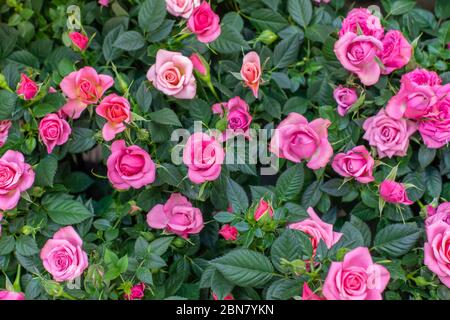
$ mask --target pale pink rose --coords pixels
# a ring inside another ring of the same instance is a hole
[[[255,210],[254,215],[255,220],[258,221],[263,218],[265,217],[270,219],[271,218],[273,217],[273,208],[271,204],[266,201],[262,198],[261,198]]]
[[[384,37],[384,30],[378,17],[372,15],[368,9],[364,8],[356,8],[351,10],[343,21],[341,29],[339,32],[339,38],[350,32],[356,34],[358,34],[360,30],[364,36],[372,36],[380,40]]]
[[[183,150],[183,162],[188,168],[188,176],[191,181],[198,184],[208,181],[213,181],[218,178],[221,172],[221,168],[224,158],[224,151],[221,145],[217,142],[215,138],[203,133],[194,133],[189,138]]]
[[[113,140],[118,133],[125,131],[126,127],[125,123],[129,123],[131,120],[131,116],[130,105],[127,99],[123,97],[119,96],[115,94],[110,94],[104,98],[100,104],[96,107],[96,113],[107,120],[102,130],[102,134],[105,141],[109,141]]]
[[[130,188],[138,189],[155,181],[156,171],[155,165],[150,156],[147,152],[138,146],[135,145],[127,147],[124,140],[117,140],[112,143],[111,148],[111,154],[107,160],[107,175],[114,188],[120,190],[127,190]]]
[[[66,120],[61,118],[58,114],[49,114],[42,118],[39,124],[39,135],[42,141],[45,145],[47,149],[47,153],[51,154],[54,148],[58,145],[62,145],[67,142],[72,130],[69,124]]]
[[[226,116],[227,122],[227,129],[224,133],[223,140],[226,140],[235,136],[241,134],[248,138],[249,138],[249,130],[252,119],[252,117],[249,112],[249,106],[244,100],[237,96],[229,100],[225,105]]]
[[[307,166],[311,169],[316,170],[325,167],[330,160],[333,154],[333,150],[331,145],[328,140],[328,128],[331,123],[329,120],[320,118],[316,119],[309,123],[305,117],[297,113],[290,113],[287,118],[282,121],[276,129],[270,143],[270,151],[280,158],[284,158],[297,163],[307,159],[308,163]]]
[[[22,153],[8,149],[0,159],[0,210],[10,210],[16,207],[20,199],[21,192],[23,192],[30,188],[34,184],[35,173],[29,164],[25,163],[25,159]]]
[[[442,221],[450,225],[450,202],[445,202],[441,204],[436,208],[431,207],[433,206],[427,206],[427,217],[424,223],[428,226],[439,221]]]
[[[363,146],[357,146],[352,149],[346,153],[340,153],[336,155],[332,163],[332,167],[336,172],[342,176],[347,178],[351,177],[355,178],[358,182],[366,184],[370,182],[374,181],[373,172],[374,164],[374,160],[371,156],[367,149]]]
[[[74,45],[81,51],[84,51],[87,47],[89,42],[89,38],[85,35],[79,32],[70,32],[69,35],[69,37]]]
[[[399,204],[410,205],[415,203],[409,199],[405,188],[403,184],[390,180],[384,180],[379,187],[379,193],[381,198],[385,201],[390,203]]]
[[[396,119],[389,117],[383,108],[378,113],[378,114],[367,119],[363,124],[363,128],[365,131],[363,138],[368,141],[371,146],[376,147],[380,158],[387,157],[391,158],[393,156],[405,156],[409,145],[409,138],[417,130],[417,125],[412,121],[405,119]]]
[[[339,241],[343,234],[338,232],[333,232],[333,225],[322,221],[311,206],[307,210],[309,217],[299,222],[289,224],[287,228],[298,230],[303,232],[309,235],[313,249],[314,255],[321,239],[324,242],[328,249],[329,249],[335,244]]]
[[[219,230],[219,234],[226,240],[234,241],[236,240],[238,235],[238,231],[237,228],[228,224],[226,224],[222,226],[223,227]]]
[[[32,80],[24,74],[22,72],[20,81],[18,84],[17,88],[16,93],[20,96],[25,100],[32,100],[37,94],[39,90],[39,86]]]
[[[208,67],[206,63],[197,53],[193,53],[189,58],[191,61],[195,70],[203,76],[207,76],[208,75],[209,65]]]
[[[382,300],[382,293],[385,289],[390,279],[390,273],[384,266],[375,263],[374,264],[368,248],[364,247],[358,247],[347,253],[342,262],[332,262],[323,286],[323,294],[327,300]]]
[[[98,3],[103,7],[108,7],[109,3],[110,0],[98,0]]]
[[[223,300],[235,300],[233,295],[231,293],[229,294],[226,296],[225,296]],[[213,300],[219,300],[218,296],[213,292],[212,294]]]
[[[124,294],[124,298],[127,300],[141,300],[144,296],[145,287],[145,283],[142,282],[135,285],[131,288],[131,290],[130,294]]]
[[[89,265],[87,254],[82,249],[83,241],[71,225],[66,227],[62,228],[54,234],[53,238],[46,242],[40,253],[40,257],[45,268],[53,277],[55,281],[60,282],[73,280],[81,275],[88,266]]]
[[[358,96],[356,90],[357,89],[344,87],[340,85],[333,91],[333,96],[338,105],[338,113],[340,116],[344,116],[358,99]]]
[[[62,111],[69,117],[75,119],[79,118],[81,114],[89,104],[96,104],[106,91],[108,89],[114,84],[113,78],[107,75],[98,74],[94,68],[87,66],[77,71],[72,72],[61,80],[60,86],[63,92],[68,99],[67,103],[62,107]]]
[[[172,15],[177,17],[181,16],[182,18],[187,19],[191,16],[194,9],[200,5],[200,0],[165,0],[166,2],[166,7],[168,12]]]
[[[21,292],[16,292],[4,290],[0,290],[0,300],[25,300],[25,294]]]
[[[199,7],[194,8],[192,14],[189,18],[187,25],[191,32],[195,34],[199,42],[205,43],[209,43],[215,40],[220,36],[221,32],[220,23],[220,19],[218,15],[213,11],[209,3],[204,0]]]
[[[260,57],[256,52],[252,51],[245,55],[243,59],[243,63],[240,72],[241,77],[244,81],[245,85],[249,87],[252,91],[255,98],[258,98],[258,94],[259,86],[262,74],[261,69]]]
[[[192,206],[188,199],[179,193],[172,193],[169,199],[164,205],[160,204],[157,205],[152,208],[147,215],[147,222],[150,227],[156,229],[164,229],[187,239],[189,234],[198,234],[202,230],[204,226],[202,213],[199,209]]]
[[[325,298],[321,297],[313,292],[308,285],[307,282],[304,282],[302,294],[302,300],[326,300]]]
[[[156,62],[147,72],[147,78],[153,85],[157,89],[167,95],[182,99],[191,99],[195,97],[196,91],[196,83],[195,78],[192,73],[193,71],[193,65],[190,59],[178,52],[174,52],[161,49],[157,51]]]
[[[389,30],[385,35],[382,41],[383,45],[383,50],[380,56],[382,62],[384,66],[381,71],[382,74],[389,74],[395,70],[399,69],[407,65],[410,60],[412,53],[412,47],[400,31],[396,30]]]
[[[9,132],[10,126],[11,128],[12,122],[9,120],[1,120],[0,123],[0,147],[2,147],[6,142],[8,138]]]
[[[424,263],[430,270],[438,276],[441,282],[450,289],[450,225],[442,221],[438,221],[430,225],[426,226],[427,241],[424,246]]]
[[[338,59],[344,68],[351,72],[355,73],[363,84],[369,86],[378,82],[380,76],[381,70],[380,66],[376,60],[376,58],[383,48],[382,42],[375,37],[363,35],[358,35],[352,32],[348,32],[341,37],[335,44],[334,51]]]

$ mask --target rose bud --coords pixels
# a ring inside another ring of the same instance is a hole
[[[39,90],[39,86],[32,80],[22,73],[21,76],[21,80],[18,85],[17,91],[15,92],[25,100],[32,100],[37,94]]]
[[[258,221],[263,218],[266,219],[267,215],[271,218],[273,217],[273,208],[270,203],[269,203],[262,198],[261,198],[259,203],[254,213],[254,217],[256,221]]]
[[[382,199],[387,202],[392,203],[396,203],[400,204],[409,205],[415,203],[409,199],[405,188],[403,184],[390,180],[385,180],[380,184],[379,188],[379,192]]]

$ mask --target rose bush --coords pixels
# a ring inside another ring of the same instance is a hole
[[[450,1],[437,0],[432,12],[411,0],[364,1],[364,5],[343,0],[234,0],[214,1],[186,0],[119,0],[27,1],[9,0],[0,3],[0,300],[47,299],[210,299],[219,300],[250,299],[345,300],[450,299],[450,69]]]

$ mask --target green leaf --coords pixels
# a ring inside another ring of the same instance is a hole
[[[214,217],[215,220],[221,223],[228,223],[234,220],[236,216],[235,214],[228,212],[219,212],[215,214]]]
[[[49,198],[51,199],[43,203],[50,218],[56,223],[63,225],[70,225],[79,223],[89,218],[93,215],[81,202],[73,200],[67,199],[57,196]]]
[[[421,168],[425,168],[432,163],[435,158],[436,154],[436,149],[431,149],[425,146],[426,145],[421,145],[418,154],[418,158]]]
[[[441,19],[446,19],[450,18],[450,4],[448,0],[436,0],[435,9],[436,16]]]
[[[13,236],[9,235],[2,235],[0,238],[0,256],[6,255],[10,253],[14,250],[15,244],[15,239]]]
[[[206,101],[199,99],[193,99],[188,101],[187,105],[189,112],[190,115],[194,121],[201,121],[206,124],[208,124],[212,114],[211,110],[211,106]]]
[[[284,278],[273,282],[269,287],[266,292],[265,297],[268,300],[289,300],[295,296],[299,296],[299,290],[302,286],[303,281],[299,279],[284,279]]]
[[[52,187],[54,179],[58,166],[58,162],[57,158],[51,155],[48,155],[40,161],[35,171],[36,175],[35,180],[35,185],[40,186],[44,186],[42,187],[48,186]]]
[[[275,240],[272,246],[271,251],[271,260],[276,269],[285,274],[288,270],[281,265],[281,260],[284,259],[288,261],[291,261],[299,259],[302,260],[307,259],[311,257],[313,252],[311,241],[308,235],[300,231],[291,229],[286,229],[280,237]]]
[[[350,186],[349,182],[345,183],[343,179],[339,179],[335,178],[327,181],[321,186],[321,190],[326,193],[332,196],[337,197],[342,197],[349,193],[350,191]]]
[[[369,247],[370,247],[371,243],[371,232],[369,226],[356,216],[352,215],[350,219],[350,223],[360,232],[364,240],[364,246]]]
[[[220,53],[224,54],[228,54],[240,52],[243,50],[248,50],[250,47],[244,39],[241,33],[234,28],[230,26],[226,25],[222,25],[221,31],[221,35],[214,41],[210,44],[212,48]]]
[[[70,153],[80,153],[88,150],[92,148],[96,144],[95,133],[93,130],[86,128],[81,127],[77,127],[72,129],[72,133],[71,138],[68,143],[68,149]]]
[[[234,286],[231,282],[226,279],[219,271],[215,270],[215,271],[212,276],[211,281],[211,289],[217,296],[219,300],[223,300],[232,290]]]
[[[228,199],[233,209],[233,212],[237,213],[240,212],[244,212],[248,209],[249,203],[247,195],[245,191],[240,185],[230,178],[228,176],[227,181],[227,185],[226,190]]]
[[[35,116],[39,118],[44,116],[50,113],[52,113],[58,110],[64,105],[66,100],[62,94],[60,93],[51,93],[53,94],[48,94],[33,108],[33,112]]]
[[[414,185],[414,187],[411,187],[407,189],[407,193],[410,200],[415,202],[416,201],[420,199],[424,195],[426,187],[425,183],[426,181],[425,173],[423,172],[412,172],[405,176],[405,177],[402,182]]]
[[[305,28],[307,27],[311,20],[312,19],[313,9],[312,5],[310,0],[289,0],[288,3],[288,11],[294,21],[301,26]]]
[[[156,239],[151,242],[149,246],[149,252],[159,256],[163,255],[168,249],[174,238],[175,237],[169,236],[171,237],[164,237]]]
[[[165,18],[166,14],[166,4],[164,0],[146,0],[141,6],[139,10],[138,19],[139,27],[146,31],[153,31],[157,29],[161,25]]]
[[[17,240],[15,245],[16,251],[19,254],[27,257],[39,253],[40,250],[37,245],[35,240],[31,237],[29,236],[21,235]]]
[[[7,61],[9,61],[17,64],[36,69],[39,69],[39,64],[40,66],[39,60],[38,58],[29,52],[25,50],[14,51],[11,55],[8,56]]]
[[[146,112],[149,110],[152,103],[152,95],[146,84],[144,80],[139,87],[136,93],[136,101],[141,111]]]
[[[320,200],[320,199],[322,195],[321,187],[322,181],[318,180],[317,180],[308,185],[302,196],[301,205],[305,208],[311,207],[315,207]]]
[[[11,118],[16,106],[17,96],[15,93],[4,90],[0,90],[0,120],[7,120],[11,119]]]
[[[90,176],[83,172],[79,171],[76,171],[71,173],[64,178],[64,184],[71,193],[79,193],[84,191],[90,187],[94,182],[94,181]]]
[[[374,248],[382,254],[386,254],[390,256],[397,257],[406,254],[415,245],[419,238],[421,234],[421,230],[414,224],[391,224],[386,227],[378,232],[375,237],[374,242]]]
[[[117,261],[116,265],[120,273],[125,273],[128,267],[128,257],[129,256],[125,255]]]
[[[152,285],[153,285],[153,278],[152,274],[149,269],[141,267],[139,267],[136,271],[136,277],[141,281],[147,284]]]
[[[284,68],[297,61],[300,45],[300,41],[298,41],[298,34],[294,34],[289,37],[285,39],[280,42],[275,46],[273,58],[274,60],[274,66],[277,68]]]
[[[304,171],[303,164],[297,164],[292,166],[283,172],[278,179],[276,183],[276,191],[275,191],[277,199],[283,201],[287,201],[292,200],[298,196],[302,190],[304,179]]]
[[[442,191],[442,178],[440,172],[436,168],[432,167],[428,167],[425,172],[426,178],[426,189],[428,194],[434,198],[439,198],[440,195]]]
[[[400,15],[404,14],[408,12],[414,8],[416,4],[416,1],[410,0],[398,0],[394,2],[393,3],[391,9],[389,12],[389,15]]]
[[[263,8],[264,9],[259,9],[252,12],[249,21],[254,25],[262,31],[267,29],[277,33],[283,29],[289,26],[288,21],[280,14],[274,11],[269,9]]]
[[[150,114],[150,119],[155,122],[161,124],[166,125],[170,125],[180,127],[182,127],[182,125],[178,118],[177,114],[172,110],[168,108],[164,108],[151,113]]]
[[[140,49],[145,46],[145,40],[141,34],[139,32],[135,31],[126,31],[128,32],[121,33],[114,42],[113,45],[116,49],[117,48],[127,51],[132,51]]]
[[[224,25],[230,26],[235,29],[237,30],[235,31],[241,32],[243,28],[244,24],[244,22],[240,15],[237,13],[232,11],[225,14],[225,15],[222,19],[221,23]]]
[[[111,61],[116,59],[120,57],[120,56],[123,51],[120,49],[113,46],[114,43],[119,36],[120,34],[124,32],[124,28],[121,24],[108,33],[105,37],[103,43],[102,48],[102,52],[104,57],[106,61]]]

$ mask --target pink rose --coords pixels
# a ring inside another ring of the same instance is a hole
[[[9,120],[1,120],[0,123],[0,147],[2,147],[6,142],[9,134],[9,130],[12,124],[13,123]]]
[[[316,2],[318,4],[323,3],[328,4],[326,3],[330,3],[331,0],[314,0],[314,2]]]
[[[235,300],[233,295],[231,293],[229,294],[226,296],[225,296],[223,300]],[[212,294],[213,300],[219,300],[218,296],[213,292]]]
[[[354,88],[350,88],[344,87],[340,85],[333,91],[333,96],[338,105],[338,114],[341,116],[345,116],[345,115],[350,109],[354,103],[358,100],[358,96],[356,91]]]
[[[55,281],[60,282],[73,280],[81,275],[88,266],[88,258],[86,253],[82,249],[83,241],[71,225],[58,230],[51,239],[46,242],[40,253],[40,257],[45,268],[53,277]]]
[[[261,71],[260,56],[255,52],[253,51],[246,54],[243,59],[243,63],[240,72],[240,74],[245,83],[245,85],[249,87],[252,91],[255,98],[258,98],[258,93],[261,76]]]
[[[347,15],[347,17],[343,20],[341,29],[339,32],[339,38],[350,32],[356,34],[361,31],[363,35],[368,36],[372,36],[380,40],[382,39],[384,34],[384,30],[378,17],[372,15],[368,9],[364,8],[355,8],[350,11]]]
[[[192,73],[193,71],[193,65],[189,58],[185,57],[180,53],[161,49],[157,51],[156,62],[147,72],[147,78],[153,85],[157,89],[167,95],[182,99],[191,99],[195,97],[196,91],[196,83],[195,78]]]
[[[35,173],[30,165],[26,163],[23,154],[19,152],[8,149],[0,159],[0,210],[10,210],[16,207],[20,199],[21,192],[25,191],[31,187],[34,181]]]
[[[373,172],[374,164],[374,160],[370,154],[364,146],[357,146],[351,150],[346,153],[340,153],[336,155],[332,163],[332,167],[337,173],[346,178],[353,177],[359,182],[365,184],[374,181]]]
[[[227,122],[227,129],[224,135],[223,139],[226,140],[233,137],[233,136],[241,134],[248,138],[249,134],[248,130],[249,130],[252,119],[252,117],[249,112],[249,106],[244,100],[237,96],[229,100],[225,106]]]
[[[198,184],[208,181],[213,181],[217,179],[221,172],[221,168],[224,158],[224,151],[221,145],[214,138],[204,133],[194,133],[189,138],[183,150],[183,162],[188,168],[188,175],[190,180],[195,183]]]
[[[144,296],[145,287],[145,283],[142,282],[135,285],[131,288],[130,294],[124,294],[124,298],[127,300],[141,300]]]
[[[0,300],[25,300],[25,294],[21,292],[16,292],[4,290],[0,290]]]
[[[227,102],[220,102],[212,105],[211,109],[214,114],[219,114],[217,115],[223,116],[225,111],[227,107]]]
[[[22,73],[21,75],[21,79],[19,83],[17,88],[16,93],[20,96],[25,100],[32,100],[37,94],[39,90],[39,86],[32,80]]]
[[[157,205],[152,208],[147,215],[147,222],[150,227],[156,229],[165,229],[165,230],[176,234],[187,239],[189,234],[197,234],[204,228],[203,218],[200,209],[193,207],[186,197],[185,197],[179,193],[173,193],[164,205],[160,204]]]
[[[196,70],[200,75],[204,76],[207,76],[209,71],[209,67],[202,57],[196,53],[193,53],[189,58],[193,65],[195,71]]]
[[[390,277],[390,273],[384,266],[374,263],[367,247],[358,247],[347,253],[342,262],[332,262],[323,286],[323,293],[327,300],[382,300],[382,293],[388,284]]]
[[[156,171],[155,165],[150,156],[147,152],[138,146],[135,145],[127,147],[124,140],[117,140],[112,143],[111,148],[111,154],[107,160],[107,175],[114,188],[120,190],[127,190],[130,188],[138,189],[155,181]]]
[[[400,31],[396,30],[389,30],[385,35],[382,41],[383,45],[383,50],[380,56],[382,62],[384,66],[381,71],[382,74],[389,74],[395,70],[399,69],[407,65],[410,60],[412,53],[412,47]]]
[[[194,9],[200,5],[200,0],[166,0],[166,7],[168,12],[172,15],[177,17],[181,16],[183,18],[188,19],[191,15]]]
[[[81,51],[84,51],[87,47],[89,42],[89,38],[85,35],[79,32],[70,32],[69,35],[69,37],[74,45]]]
[[[98,3],[103,7],[108,7],[109,3],[110,0],[98,0]]]
[[[228,224],[224,225],[223,225],[219,232],[219,234],[226,240],[236,241],[238,235],[238,231],[237,228]]]
[[[324,298],[319,296],[312,291],[308,285],[307,282],[304,282],[303,287],[302,296],[302,300],[327,300]]]
[[[42,141],[47,148],[47,153],[51,154],[55,146],[64,144],[67,142],[72,130],[69,124],[66,120],[61,118],[58,114],[48,114],[40,121],[39,126],[39,135]]]
[[[426,226],[427,241],[424,246],[424,263],[430,270],[438,276],[441,282],[450,289],[450,225],[442,221],[438,221],[430,225]]]
[[[209,3],[203,0],[202,4],[194,9],[187,23],[188,28],[197,36],[198,41],[205,43],[209,43],[217,39],[221,32],[220,23],[220,19],[218,15],[213,12]]]
[[[381,198],[385,201],[390,203],[399,204],[410,205],[415,203],[409,199],[404,186],[400,183],[390,180],[384,180],[379,187],[379,193]]]
[[[381,109],[378,114],[367,119],[363,124],[363,128],[365,131],[363,138],[368,141],[371,146],[376,147],[380,158],[386,157],[386,156],[390,158],[395,155],[398,156],[405,156],[409,145],[409,138],[416,130],[416,124],[410,120],[404,119],[395,119],[388,116],[384,109]]]
[[[266,201],[262,198],[261,198],[255,210],[254,215],[255,220],[258,221],[263,218],[265,217],[270,219],[271,218],[273,217],[273,208],[271,204]]]
[[[445,202],[441,204],[436,208],[431,207],[433,206],[427,206],[427,217],[424,223],[428,226],[439,221],[442,221],[450,225],[450,202]]]
[[[383,48],[383,45],[380,40],[372,36],[358,35],[352,32],[347,32],[335,43],[334,52],[344,68],[351,72],[357,74],[363,84],[369,86],[378,82],[381,71],[380,65],[377,63],[376,58],[379,53]]]
[[[118,133],[125,131],[126,127],[125,123],[129,123],[131,120],[131,116],[130,105],[127,99],[123,97],[119,96],[115,94],[110,94],[104,98],[100,104],[96,107],[96,113],[107,120],[107,123],[103,126],[102,133],[103,137],[105,141],[109,141],[113,140]]]
[[[442,81],[438,74],[437,73],[433,71],[429,71],[425,69],[416,68],[416,69],[410,72],[403,74],[401,80],[401,88],[404,87],[406,83],[410,83],[417,86],[421,85],[425,85],[432,86],[440,85]]]
[[[313,249],[314,255],[321,239],[324,242],[328,249],[329,249],[335,244],[339,241],[343,234],[338,232],[333,232],[333,225],[323,222],[315,212],[313,208],[309,207],[307,210],[309,217],[299,222],[293,223],[287,226],[288,228],[298,230],[303,232],[307,234],[311,237],[311,242]]]
[[[275,131],[270,144],[270,150],[280,158],[284,158],[297,163],[303,160],[308,160],[307,166],[311,169],[316,170],[325,167],[330,160],[333,154],[333,150],[331,145],[328,140],[328,132],[327,128],[331,124],[329,120],[320,118],[316,119],[309,123],[305,117],[297,113],[290,113],[287,118],[280,123]]]
[[[98,74],[94,68],[87,66],[77,71],[72,72],[61,80],[60,86],[64,94],[67,96],[68,100],[61,110],[69,117],[75,119],[79,118],[81,114],[88,105],[92,104],[96,104],[103,95],[107,89],[111,87],[114,83],[113,78],[107,75]]]

